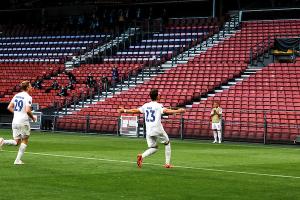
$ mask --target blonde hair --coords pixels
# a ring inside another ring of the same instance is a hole
[[[30,86],[30,82],[28,81],[22,81],[20,84],[21,90],[23,91],[27,91]]]

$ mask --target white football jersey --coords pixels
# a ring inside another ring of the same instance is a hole
[[[164,108],[163,105],[158,103],[154,101],[153,101],[143,105],[143,106],[139,108],[140,112],[144,114],[145,118],[146,126],[146,134],[150,136],[156,136],[165,133],[165,131],[161,123],[161,119],[163,112]]]
[[[29,117],[26,112],[26,106],[30,106],[31,108],[32,102],[32,97],[26,92],[21,92],[17,94],[16,94],[11,101],[14,105],[14,111],[13,124],[29,124]]]

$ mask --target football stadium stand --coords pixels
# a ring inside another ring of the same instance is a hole
[[[166,107],[187,107],[187,112],[182,116],[166,116],[163,122],[166,130],[170,136],[190,138],[211,138],[210,119],[210,109],[213,101],[219,101],[223,110],[223,135],[225,140],[268,141],[293,142],[299,133],[297,126],[300,120],[298,116],[300,109],[300,86],[297,81],[300,75],[300,62],[298,58],[292,63],[276,63],[270,59],[265,66],[256,66],[256,71],[246,77],[242,75],[257,62],[261,56],[270,55],[270,51],[274,46],[275,38],[300,34],[300,20],[260,20],[244,22],[234,24],[234,28],[227,36],[220,40],[216,39],[216,35],[224,34],[224,21],[219,21],[214,18],[170,18],[168,23],[161,26],[159,31],[143,33],[141,38],[137,38],[122,48],[112,51],[110,55],[102,55],[103,59],[90,63],[82,63],[71,69],[66,70],[64,63],[108,42],[113,36],[104,34],[69,35],[65,34],[48,35],[36,29],[33,35],[28,29],[24,30],[19,27],[6,31],[0,39],[0,101],[5,102],[9,101],[14,94],[19,91],[18,84],[20,80],[30,80],[32,85],[41,79],[41,87],[35,89],[33,96],[34,101],[39,104],[41,110],[53,107],[60,109],[70,107],[73,103],[79,105],[71,112],[56,112],[59,116],[55,116],[55,129],[61,130],[103,132],[114,133],[118,131],[119,125],[117,109],[121,107],[132,108],[138,107],[149,100],[149,91],[153,88],[160,89],[160,102]],[[172,60],[172,66],[146,79],[131,88],[123,88],[112,94],[107,98],[98,98],[105,93],[100,79],[104,76],[108,78],[109,85],[112,85],[112,67],[118,68],[121,86],[129,76],[138,74],[151,65],[157,67]],[[65,96],[59,96],[59,90],[49,89],[55,80],[59,86],[68,86],[70,79],[66,72],[70,72],[75,76],[76,80]],[[87,86],[86,79],[91,72],[98,85],[93,90]],[[194,53],[183,60],[183,54],[199,45],[203,48],[200,53]],[[80,98],[86,100],[90,96],[90,104],[80,104]],[[182,54],[182,62],[176,62]],[[230,86],[225,89],[219,89],[225,85]],[[231,18],[224,18],[231,23]],[[206,41],[213,41],[210,46]],[[143,124],[142,117],[138,123]]]
[[[300,33],[300,20],[275,20],[273,21],[259,21],[242,23],[241,29],[237,31],[234,35],[215,46],[189,60],[187,64],[179,64],[175,67],[141,84],[134,88],[116,95],[111,98],[93,105],[72,114],[82,116],[88,115],[92,118],[94,116],[100,117],[102,120],[91,119],[89,126],[89,130],[104,132],[116,131],[117,127],[116,123],[110,120],[118,116],[116,110],[121,106],[132,108],[137,107],[148,100],[148,94],[151,88],[158,88],[161,93],[161,102],[167,107],[172,107],[183,106],[217,88],[231,80],[240,77],[242,73],[246,70],[251,60],[250,51],[251,49],[254,56],[257,50],[260,54],[265,53],[274,45],[273,40],[277,34],[281,34]],[[213,97],[200,101],[200,104],[194,104],[184,115],[185,122],[184,133],[185,137],[210,137],[209,110],[204,108],[210,108],[213,100],[219,100],[224,109],[224,139],[251,140],[262,141],[264,136],[264,120],[268,120],[268,139],[276,141],[293,141],[296,135],[295,130],[290,132],[296,122],[296,116],[286,114],[295,110],[292,106],[286,106],[293,104],[284,99],[287,94],[294,94],[285,85],[281,85],[276,79],[276,74],[280,75],[285,71],[288,73],[285,68],[275,68],[283,64],[271,64],[257,73],[229,88],[229,89],[217,94]],[[180,116],[170,117],[165,125],[168,134],[179,138],[180,120]],[[74,123],[65,123],[65,120],[77,120],[69,116],[59,119],[59,127],[65,129],[80,130],[85,125],[80,125],[80,122]],[[292,74],[296,73],[295,69],[298,63],[289,65]],[[258,43],[264,43],[263,50],[256,48]],[[193,120],[205,122],[199,125],[191,123]],[[277,99],[276,94],[280,94],[281,91],[283,99]],[[278,88],[272,86],[276,81]],[[281,104],[278,102],[285,102],[285,107]],[[274,80],[269,83],[267,78]],[[104,119],[110,115],[111,119]],[[275,97],[271,100],[272,93]],[[81,123],[87,123],[81,119]],[[290,84],[285,82],[281,82],[283,84]],[[286,116],[293,116],[291,119]],[[263,79],[259,76],[263,74]],[[294,88],[296,93],[298,88]],[[276,121],[276,117],[281,119]],[[265,95],[270,99],[264,98]],[[273,107],[274,103],[278,106]],[[246,85],[241,88],[240,85]],[[278,117],[282,115],[286,117]],[[223,100],[223,95],[226,100]],[[168,122],[173,120],[173,123]]]

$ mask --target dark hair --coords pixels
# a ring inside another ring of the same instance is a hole
[[[219,106],[220,106],[220,102],[218,101],[213,101],[213,106],[215,103]]]
[[[24,81],[22,82],[21,82],[20,86],[22,91],[27,91],[28,87],[30,86],[30,82],[28,81]]]
[[[156,101],[158,97],[158,90],[156,89],[151,89],[150,93],[150,97],[152,101]]]

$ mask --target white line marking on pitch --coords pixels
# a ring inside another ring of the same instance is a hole
[[[261,176],[274,177],[283,178],[300,179],[300,177],[296,176],[283,175],[275,174],[267,174],[263,173],[247,172],[239,171],[225,170],[215,169],[198,167],[194,167],[184,166],[174,165],[175,168],[190,169],[195,170],[210,171],[215,172],[232,173],[237,174],[252,175]],[[27,154],[37,155],[48,156],[56,157],[69,158],[77,159],[94,160],[101,161],[112,162],[123,163],[136,164],[136,162],[130,161],[117,160],[100,158],[93,158],[77,156],[60,155],[54,154],[42,153],[28,152],[24,152]],[[151,163],[142,163],[145,165],[158,166],[162,166],[161,164]],[[12,153],[16,153],[16,151],[12,151],[2,150],[3,151]]]

